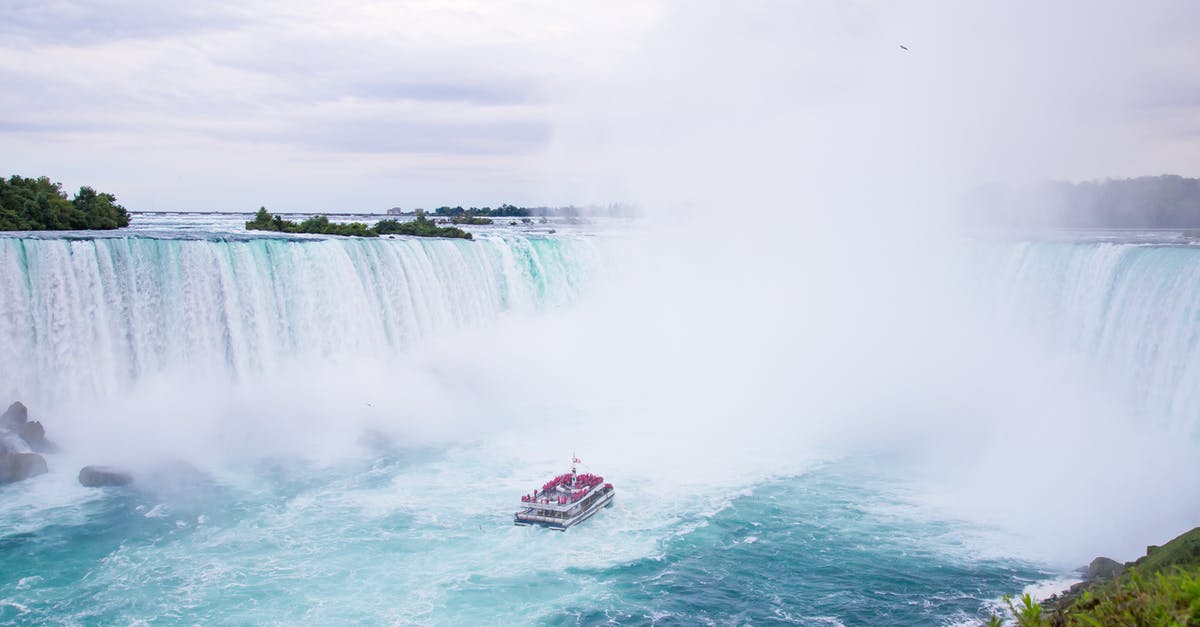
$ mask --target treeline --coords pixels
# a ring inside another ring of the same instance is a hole
[[[1078,183],[1062,182],[1047,182],[1025,187],[992,186],[975,190],[968,203],[977,221],[988,223],[1090,228],[1200,228],[1200,179],[1171,175],[1162,175],[1125,179],[1111,179]]]
[[[425,237],[439,237],[473,239],[470,233],[454,227],[439,227],[423,215],[418,215],[415,220],[401,222],[395,219],[381,219],[373,227],[361,222],[340,223],[332,222],[324,215],[313,216],[298,223],[284,219],[279,215],[273,215],[262,206],[256,214],[254,219],[245,223],[246,229],[291,233],[320,234],[365,237],[377,237],[381,235],[398,234]]]
[[[29,178],[13,175],[7,180],[0,178],[0,230],[86,230],[113,229],[129,226],[129,215],[125,208],[117,204],[115,195],[97,192],[91,187],[83,186],[70,200],[59,183],[51,182],[48,177]]]
[[[484,218],[499,217],[527,217],[533,215],[534,209],[516,206],[509,204],[503,204],[496,208],[484,207],[480,208],[472,207],[465,209],[460,206],[453,207],[443,206],[434,210],[434,214],[441,217],[448,217],[467,216]]]

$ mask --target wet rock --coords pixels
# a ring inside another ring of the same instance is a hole
[[[28,413],[27,409],[19,400],[12,403],[4,413],[0,415],[0,427],[4,427],[12,430],[17,431],[28,421]]]
[[[1125,567],[1121,563],[1106,557],[1097,557],[1088,566],[1086,579],[1089,581],[1096,579],[1111,579],[1122,573]]]
[[[78,478],[80,484],[86,487],[121,486],[127,485],[132,482],[132,476],[128,473],[116,468],[105,466],[86,466],[80,470]]]
[[[44,426],[38,421],[28,421],[28,410],[20,401],[11,404],[5,412],[0,415],[0,433],[10,433],[23,440],[26,446],[18,445],[17,447],[9,446],[9,452],[23,452],[54,453],[58,451],[58,447],[46,438]]]
[[[21,428],[17,430],[18,435],[26,442],[33,451],[40,453],[53,453],[57,452],[58,448],[55,444],[46,439],[44,426],[38,421],[28,421]]]
[[[42,456],[36,453],[0,453],[0,485],[19,481],[48,472],[47,464]]]

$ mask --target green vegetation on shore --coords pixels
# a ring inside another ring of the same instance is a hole
[[[475,215],[465,215],[451,218],[450,221],[453,224],[484,225],[490,225],[494,222],[491,218],[474,216]]]
[[[117,204],[115,195],[97,192],[91,187],[81,187],[72,200],[63,192],[61,184],[52,182],[47,177],[29,178],[14,175],[6,180],[0,177],[0,231],[25,230],[106,230],[129,226],[129,216],[125,208]]]
[[[1026,593],[1017,604],[1005,598],[1019,626],[1026,627],[1125,625],[1200,625],[1200,526],[1174,539],[1161,547],[1149,546],[1146,555],[1133,562],[1121,565],[1099,557],[1089,569],[1089,579],[1062,595],[1038,604]],[[1104,568],[1097,572],[1096,563],[1104,563]],[[991,623],[999,626],[1000,620],[996,616]]]
[[[262,206],[253,219],[245,223],[246,229],[294,233],[319,234],[365,237],[376,237],[380,235],[399,234],[423,237],[439,237],[473,239],[471,234],[458,228],[437,226],[423,215],[418,215],[414,220],[402,222],[394,219],[384,219],[379,221],[372,227],[361,222],[341,223],[331,222],[326,215],[313,216],[299,223],[287,220],[278,215],[273,215]]]
[[[252,220],[247,222],[245,226],[249,230],[259,230],[292,233],[322,234],[367,237],[375,237],[379,234],[362,222],[343,223],[330,222],[327,216],[321,215],[311,217],[299,223],[287,220],[278,215],[272,215],[262,206]]]
[[[472,234],[454,227],[440,227],[422,214],[412,220],[403,222],[393,219],[383,219],[376,223],[375,229],[380,234],[400,234],[427,237],[444,237],[468,239],[472,239]]]

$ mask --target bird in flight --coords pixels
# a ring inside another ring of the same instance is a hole
[[[909,49],[908,47],[904,45],[900,45],[900,48],[906,51],[910,50]]]

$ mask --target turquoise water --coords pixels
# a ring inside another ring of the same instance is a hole
[[[0,337],[15,359],[0,360],[0,394],[25,400],[65,451],[48,457],[50,473],[0,491],[0,623],[313,624],[971,624],[996,612],[1000,596],[1069,575],[1066,569],[1020,556],[1005,528],[932,505],[905,474],[913,468],[860,449],[806,458],[788,424],[837,422],[799,407],[779,424],[720,413],[725,422],[778,427],[751,438],[780,441],[785,463],[755,460],[734,429],[690,432],[696,451],[683,470],[671,447],[658,459],[654,438],[679,432],[688,416],[642,415],[628,405],[622,420],[598,421],[577,406],[609,407],[603,382],[622,364],[579,364],[570,339],[599,329],[578,327],[566,313],[586,301],[613,256],[603,229],[478,229],[476,241],[246,237],[235,217],[144,217],[138,230],[94,238],[47,235],[0,237]],[[974,242],[968,276],[988,323],[1018,329],[1035,343],[1088,361],[1152,427],[1194,438],[1200,394],[1200,251],[1186,242],[1088,241]],[[518,496],[562,471],[567,439],[607,453],[591,463],[618,487],[615,506],[565,534],[510,524]],[[597,396],[567,403],[513,360],[543,327],[571,331],[528,350],[582,374],[562,380],[600,378]],[[75,480],[82,464],[131,459],[150,450],[163,459],[144,461],[134,488],[86,489]],[[918,399],[865,425],[920,417],[937,399]],[[777,408],[743,402],[734,389],[737,411]],[[978,491],[1005,489],[1002,473]]]
[[[105,624],[131,622],[282,623],[599,624],[795,623],[800,624],[936,624],[985,617],[997,597],[1052,574],[1014,560],[979,557],[980,536],[963,525],[938,519],[894,493],[896,486],[842,464],[737,489],[672,497],[673,514],[637,511],[637,502],[650,497],[636,479],[629,478],[616,506],[566,534],[510,525],[512,468],[477,468],[495,474],[498,484],[469,495],[453,478],[478,449],[395,451],[368,460],[321,467],[303,464],[261,465],[230,481],[179,469],[172,489],[85,491],[42,478],[32,490],[61,490],[59,506],[39,510],[35,521],[8,509],[2,543],[5,568],[0,577],[0,621]]]

